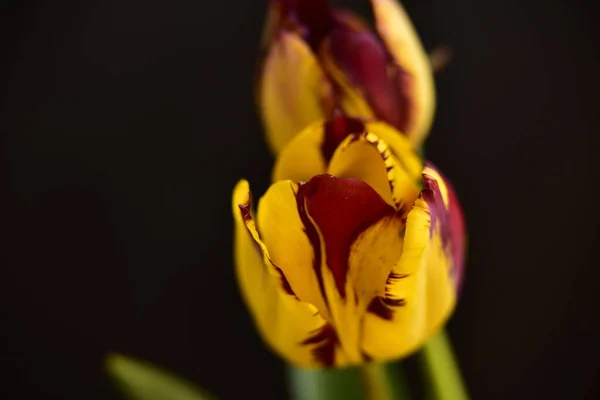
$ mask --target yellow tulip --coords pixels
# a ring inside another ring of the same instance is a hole
[[[453,310],[462,273],[464,234],[462,215],[456,195],[447,180],[431,165],[422,165],[409,140],[385,122],[369,122],[338,115],[332,121],[315,123],[296,136],[280,154],[274,172],[274,183],[259,202],[257,212],[253,212],[249,184],[242,179],[234,189],[232,205],[235,222],[235,258],[238,283],[258,329],[269,346],[294,365],[317,368],[358,364],[370,360],[383,361],[402,357],[416,350],[439,331]]]
[[[347,115],[365,118],[374,118],[387,122],[406,135],[414,146],[419,146],[428,132],[432,121],[435,104],[435,95],[432,71],[428,58],[406,13],[396,0],[371,0],[377,34],[370,30],[366,23],[347,10],[330,7],[326,0],[271,0],[264,41],[265,49],[259,85],[259,102],[269,144],[274,153],[278,153],[297,133],[313,122],[331,117],[334,110],[339,108]]]

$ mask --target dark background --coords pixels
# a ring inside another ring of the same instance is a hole
[[[256,196],[267,187],[271,161],[262,137],[252,98],[252,77],[265,6],[261,1],[187,1],[119,0],[73,4],[45,1],[3,2],[1,24],[0,127],[2,141],[0,229],[7,235],[1,242],[0,315],[1,398],[117,399],[102,371],[102,358],[108,351],[120,351],[151,360],[195,381],[226,400],[254,392],[267,399],[285,396],[282,364],[263,347],[240,300],[232,270],[230,192],[239,177],[251,179]],[[455,60],[437,78],[439,102],[435,126],[426,153],[452,179],[463,202],[470,234],[468,273],[461,302],[448,328],[474,399],[599,398],[598,375],[598,238],[598,142],[599,126],[597,13],[582,2],[548,0],[537,3],[513,0],[495,1],[405,1],[427,48],[446,43],[454,49]],[[368,9],[366,0],[345,1],[359,11]]]

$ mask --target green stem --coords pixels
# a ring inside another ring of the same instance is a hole
[[[403,372],[399,366],[395,364],[372,363],[362,366],[361,371],[363,376],[365,399],[374,400],[409,400],[410,396],[408,384]]]
[[[424,347],[421,353],[421,358],[424,374],[426,378],[428,392],[430,390],[431,399],[440,400],[468,400],[469,398],[466,388],[462,380],[460,370],[454,356],[451,344],[444,330],[428,342]]]
[[[362,400],[362,390],[359,370],[356,368],[332,369],[307,369],[288,365],[287,372],[288,385],[290,390],[291,398],[295,400]]]
[[[402,370],[395,364],[388,364],[370,363],[360,367],[319,370],[288,366],[287,373],[288,383],[291,396],[295,400],[410,400],[407,382]]]

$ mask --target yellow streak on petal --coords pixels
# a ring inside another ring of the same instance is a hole
[[[405,133],[415,145],[420,145],[427,135],[432,123],[435,107],[435,91],[432,71],[429,59],[422,46],[418,36],[408,16],[402,6],[395,0],[371,0],[374,15],[377,29],[388,49],[400,67],[412,76],[414,88],[413,99],[415,106],[415,116],[410,119],[412,123]]]
[[[296,34],[288,31],[281,31],[273,42],[265,60],[262,73],[262,80],[260,84],[260,98],[261,112],[267,135],[268,142],[273,152],[277,153],[297,134],[308,125],[318,120],[324,119],[327,113],[328,98],[331,94],[330,86],[315,56],[308,45]]]
[[[329,42],[325,41],[320,52],[320,57],[324,67],[333,81],[337,84],[339,91],[339,105],[347,116],[369,119],[375,116],[364,95],[361,90],[352,85],[345,73],[337,66],[329,50]]]
[[[235,262],[237,279],[244,299],[251,312],[257,327],[266,343],[284,358],[293,363],[308,367],[317,366],[312,351],[316,345],[303,345],[302,342],[324,325],[325,321],[319,315],[315,307],[308,303],[300,301],[294,296],[287,293],[283,288],[281,282],[281,276],[271,261],[267,248],[261,240],[252,219],[244,220],[238,205],[249,205],[250,197],[248,181],[242,180],[236,186],[233,193],[232,207],[235,223]]]

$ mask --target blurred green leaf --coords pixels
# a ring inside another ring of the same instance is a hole
[[[118,354],[112,354],[107,357],[106,363],[109,374],[116,382],[119,388],[132,400],[214,400],[216,398],[200,388],[182,378],[178,377],[171,373],[142,360],[138,360]]]

